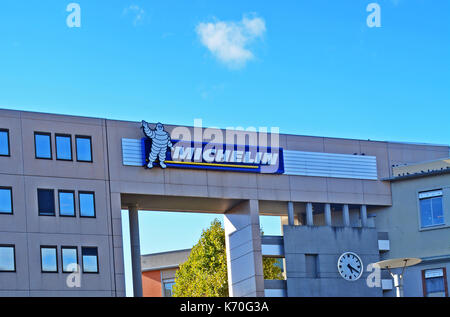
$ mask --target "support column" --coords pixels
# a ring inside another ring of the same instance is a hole
[[[362,227],[367,227],[367,206],[365,205],[361,205],[360,209],[360,213],[361,223]]]
[[[328,202],[326,205],[325,203],[325,208],[324,212],[325,216],[325,222],[326,226],[331,226],[332,222],[331,215],[331,206]]]
[[[293,202],[288,202],[288,225],[290,226],[294,226],[295,222],[294,215],[294,207]]]
[[[308,226],[312,226],[314,225],[313,220],[313,208],[312,203],[308,202],[306,205],[306,218],[307,224]]]
[[[248,200],[239,204],[224,214],[225,232],[225,237],[227,258],[229,293],[229,297],[264,297],[264,282],[262,261],[261,240],[261,236],[259,218],[259,205],[258,200]]]
[[[343,207],[342,215],[343,217],[343,223],[345,227],[350,227],[350,223],[349,208],[348,204],[344,204]]]
[[[134,297],[143,297],[142,281],[141,262],[140,243],[139,228],[138,213],[138,209],[137,205],[133,205],[128,208],[129,215],[130,237],[132,268],[133,287],[133,291]]]

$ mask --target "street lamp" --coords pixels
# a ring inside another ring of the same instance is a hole
[[[405,272],[405,268],[414,265],[419,264],[422,260],[418,258],[399,258],[395,259],[380,261],[373,264],[381,269],[387,269],[390,274],[394,280],[394,285],[396,289],[396,297],[404,297],[403,290],[403,277]],[[402,268],[402,272],[399,274],[395,274],[390,270],[396,268]]]

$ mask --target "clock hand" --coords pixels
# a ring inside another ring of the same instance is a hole
[[[359,271],[354,268],[349,264],[347,264],[347,266],[350,270],[352,274],[354,270],[356,272],[359,274]]]

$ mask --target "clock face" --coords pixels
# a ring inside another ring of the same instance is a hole
[[[349,281],[355,281],[359,279],[362,275],[363,271],[363,265],[362,261],[358,255],[352,252],[345,252],[339,257],[337,265],[340,275],[345,279]]]

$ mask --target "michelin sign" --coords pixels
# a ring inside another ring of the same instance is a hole
[[[171,140],[169,133],[164,130],[164,126],[159,122],[153,129],[146,121],[142,121],[141,127],[145,136],[141,141],[142,152],[146,161],[141,164],[149,169],[159,165],[162,169],[169,168],[200,169],[257,173],[284,174],[283,157],[283,149],[279,148],[252,146],[247,145],[217,144],[205,142],[185,141]]]

